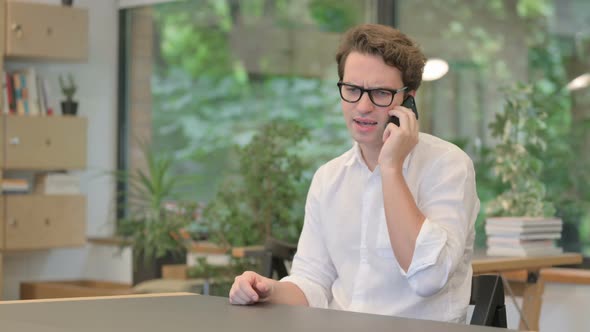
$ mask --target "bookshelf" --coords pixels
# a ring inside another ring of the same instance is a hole
[[[0,0],[0,69],[4,69],[6,61],[15,60],[54,61],[84,61],[88,55],[88,14],[86,9],[36,3]],[[51,116],[0,114],[0,180],[9,172],[23,172],[36,173],[69,170],[81,170],[86,168],[87,130],[87,119],[75,116],[62,116],[58,107]],[[35,190],[35,184],[33,180],[27,194],[0,194],[0,300],[2,288],[2,255],[12,251],[35,250],[84,245],[86,240],[86,196],[78,194],[66,194],[46,195]],[[0,99],[3,106],[3,92]]]

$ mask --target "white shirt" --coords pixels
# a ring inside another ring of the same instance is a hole
[[[296,284],[304,293],[310,306],[433,320],[464,322],[470,297],[472,272],[471,261],[475,234],[474,223],[479,210],[479,200],[476,193],[474,168],[471,159],[456,146],[428,134],[419,133],[419,142],[404,161],[403,170],[404,177],[419,209],[426,217],[417,239],[412,261],[406,273],[398,264],[390,244],[383,204],[382,184],[379,166],[372,173],[366,166],[357,144],[350,150],[320,167],[314,176],[307,197],[304,225],[289,276],[282,279]]]

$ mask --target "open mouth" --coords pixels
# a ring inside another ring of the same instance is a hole
[[[373,126],[377,125],[377,122],[369,120],[361,120],[353,119],[354,122],[362,126]]]

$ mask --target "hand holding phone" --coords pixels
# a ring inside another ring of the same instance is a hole
[[[416,105],[415,100],[412,95],[408,95],[405,99],[401,105],[410,109],[414,112],[417,120],[418,118],[418,114]],[[399,118],[396,116],[390,116],[390,118],[389,122],[393,123],[399,127],[400,126],[399,122]]]

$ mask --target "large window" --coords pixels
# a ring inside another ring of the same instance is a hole
[[[393,23],[421,44],[428,58],[443,58],[450,66],[449,73],[439,80],[424,82],[417,96],[422,130],[454,142],[464,148],[476,162],[479,193],[483,206],[503,189],[492,171],[489,147],[495,145],[487,125],[503,105],[502,87],[516,81],[533,83],[535,104],[548,110],[548,146],[544,154],[543,182],[565,222],[564,247],[569,250],[590,250],[590,188],[590,153],[587,147],[590,142],[590,90],[587,79],[575,88],[567,83],[590,71],[590,4],[583,0],[552,1],[548,0],[488,1],[447,0],[436,2],[423,0],[401,1],[310,0],[304,1],[269,0],[215,1],[202,0],[170,2],[123,10],[127,58],[126,144],[121,145],[130,167],[139,160],[136,140],[148,140],[156,154],[171,154],[175,157],[174,173],[192,180],[179,189],[183,195],[205,203],[211,199],[224,179],[238,171],[233,147],[246,145],[264,123],[274,120],[296,123],[310,130],[310,138],[298,145],[298,152],[309,165],[305,175],[308,179],[318,165],[345,151],[351,143],[340,115],[334,54],[341,33],[352,25],[364,22]],[[482,214],[478,222],[478,244],[483,245]]]

